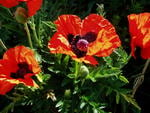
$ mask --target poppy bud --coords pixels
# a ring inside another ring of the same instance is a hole
[[[24,8],[20,7],[18,7],[17,10],[16,9],[14,16],[15,14],[15,18],[18,23],[22,23],[23,24],[27,22],[28,15],[26,10]]]
[[[79,75],[81,77],[86,77],[89,73],[89,72],[88,68],[84,65],[83,64],[80,68]]]
[[[67,98],[69,98],[71,95],[71,91],[72,90],[69,89],[65,90],[64,96]]]

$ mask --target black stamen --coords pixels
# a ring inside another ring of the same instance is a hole
[[[28,64],[24,62],[23,63],[19,63],[18,65],[19,69],[15,72],[17,73],[11,73],[10,77],[11,76],[13,78],[18,79],[16,78],[20,78],[24,79],[25,74],[29,73],[33,73],[29,68]]]
[[[74,35],[70,34],[68,34],[67,37],[70,44],[71,44],[72,41],[74,37]]]
[[[83,40],[84,39],[86,40],[90,43],[96,40],[97,35],[93,32],[89,32],[87,33],[83,36]]]
[[[89,32],[82,37],[79,35],[75,35],[75,36],[72,34],[68,34],[67,38],[68,38],[69,43],[71,46],[72,51],[76,54],[77,58],[80,58],[85,56],[87,52],[86,51],[82,51],[78,49],[76,45],[77,45],[77,43],[80,39],[84,39],[88,41],[90,43],[96,40],[97,35],[93,32]]]

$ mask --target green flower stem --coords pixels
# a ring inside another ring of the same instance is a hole
[[[81,65],[81,63],[75,61],[75,79],[79,78],[78,77],[79,70]]]
[[[30,26],[33,32],[34,38],[38,45],[38,46],[42,47],[41,42],[38,38],[35,26],[34,21],[34,17],[31,18],[31,22]]]
[[[7,9],[8,11],[11,16],[13,16],[12,12],[11,11],[8,7]]]
[[[150,60],[149,58],[146,62],[142,71],[142,73],[140,73],[140,75],[135,79],[135,83],[133,87],[132,96],[133,98],[135,94],[140,85],[143,83],[144,79],[144,75],[149,65],[150,61]]]
[[[30,33],[27,23],[24,24],[24,25],[27,35],[29,44],[32,49],[33,47],[33,46]]]
[[[7,50],[7,48],[1,39],[0,38],[0,43],[1,47],[5,50]]]

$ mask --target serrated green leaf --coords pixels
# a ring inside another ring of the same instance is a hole
[[[127,80],[128,79],[123,76],[121,75],[120,74],[119,79],[125,83],[129,83],[129,81]]]
[[[42,21],[43,24],[44,22],[44,24],[52,29],[54,30],[52,31],[56,31],[56,26],[53,22],[49,21]]]
[[[136,104],[135,98],[134,100],[131,96],[123,94],[122,92],[121,95],[122,96],[123,96],[125,100],[129,103],[130,103],[134,106],[139,110],[141,110],[141,109],[137,103]]]
[[[75,74],[68,74],[67,76],[72,79],[75,78]]]
[[[63,105],[63,101],[59,101],[56,105],[56,107],[59,107]]]
[[[120,95],[117,91],[116,93],[116,103],[119,104],[120,99]]]
[[[87,104],[84,102],[83,101],[80,105],[80,109],[84,109],[82,108]]]
[[[110,88],[108,88],[106,94],[106,96],[110,95],[112,93],[112,89]]]

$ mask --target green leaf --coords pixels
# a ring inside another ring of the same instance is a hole
[[[59,101],[56,105],[56,107],[59,107],[63,105],[63,101]]]
[[[110,95],[112,93],[112,89],[110,88],[108,88],[106,94],[106,96]]]
[[[121,75],[120,74],[119,79],[125,83],[129,83],[129,82],[126,77],[125,77]]]
[[[11,103],[3,109],[0,113],[7,113],[11,110],[12,113],[15,105],[15,103],[11,102],[13,103]]]
[[[120,96],[120,95],[117,91],[116,93],[116,103],[119,104]]]
[[[87,104],[84,102],[83,101],[80,105],[80,109],[84,109],[82,108]]]
[[[72,79],[75,78],[75,74],[68,74],[67,76]]]
[[[56,31],[56,26],[53,22],[49,21],[42,21],[42,23],[43,23],[50,28],[54,30],[52,31]]]
[[[122,93],[121,92],[121,96],[123,96],[125,100],[129,103],[130,103],[134,106],[139,110],[141,110],[141,109],[134,99],[130,96],[128,95],[126,95]]]

